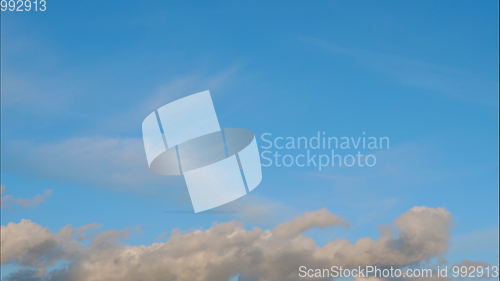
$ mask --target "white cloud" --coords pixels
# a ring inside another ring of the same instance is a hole
[[[186,233],[174,230],[167,241],[154,243],[150,245],[128,246],[118,243],[116,238],[125,234],[119,231],[103,232],[88,243],[81,243],[74,238],[75,234],[83,231],[67,227],[57,233],[52,233],[42,226],[27,220],[2,226],[1,232],[2,242],[2,263],[12,263],[20,265],[44,267],[55,264],[57,261],[68,260],[70,265],[59,270],[54,270],[32,280],[101,281],[135,281],[140,280],[149,281],[215,281],[226,280],[239,272],[250,280],[269,281],[299,280],[297,272],[299,265],[313,265],[317,267],[336,265],[350,267],[360,265],[392,265],[401,267],[419,263],[445,254],[447,250],[451,220],[451,214],[442,208],[414,207],[395,220],[394,225],[399,231],[384,230],[379,239],[365,238],[352,242],[342,239],[335,239],[323,246],[319,246],[311,239],[303,235],[304,231],[316,227],[346,226],[346,221],[324,210],[310,212],[268,230],[257,228],[247,230],[238,222],[219,223],[206,230],[197,230]],[[15,274],[33,278],[37,277],[34,272],[22,271]]]

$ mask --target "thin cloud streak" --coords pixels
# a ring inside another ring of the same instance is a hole
[[[30,199],[17,198],[12,195],[3,195],[6,189],[4,186],[0,186],[1,202],[1,208],[20,207],[24,208],[28,208],[35,207],[39,205],[50,197],[53,191],[53,190],[49,189],[45,190],[42,194],[39,194]]]
[[[420,89],[430,93],[438,93],[455,100],[483,105],[484,106],[498,108],[498,97],[497,95],[499,87],[498,81],[492,81],[486,80],[472,73],[457,69],[424,61],[391,54],[353,48],[347,48],[334,43],[312,38],[302,38],[301,40],[307,43],[324,50],[332,54],[351,58],[356,61],[361,65],[392,78],[402,84],[408,86]]]

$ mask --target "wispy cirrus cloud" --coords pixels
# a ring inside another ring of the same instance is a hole
[[[404,85],[420,89],[430,93],[435,93],[443,95],[455,100],[474,103],[490,107],[498,107],[498,91],[499,87],[498,80],[494,81],[489,80],[470,72],[417,59],[405,57],[393,54],[342,46],[335,43],[315,38],[302,38],[303,41],[319,48],[334,55],[343,56],[350,58],[366,68],[373,70],[387,76]]]
[[[228,67],[207,73],[203,71],[194,71],[191,73],[166,78],[164,82],[159,84],[132,107],[127,107],[117,112],[112,113],[105,119],[100,121],[97,125],[98,130],[106,130],[116,132],[137,132],[144,118],[157,108],[163,105],[181,97],[208,89],[215,95],[219,95],[225,91],[221,90],[231,85],[232,81],[236,79],[237,74],[241,67],[236,64]]]
[[[51,140],[3,139],[2,148],[2,162],[3,170],[19,174],[27,174],[40,178],[73,184],[112,188],[116,190],[126,190],[145,191],[157,189],[164,186],[175,187],[168,189],[169,196],[173,201],[181,198],[185,199],[187,195],[182,177],[165,177],[156,175],[150,172],[147,166],[140,128],[142,120],[155,109],[184,95],[207,89],[222,89],[231,83],[240,67],[235,65],[208,74],[200,71],[168,78],[166,82],[157,86],[155,90],[150,91],[139,98],[137,103],[123,107],[119,110],[113,109],[105,113],[106,118],[91,119],[84,121],[93,123],[84,125],[74,136],[55,137],[51,136]],[[25,98],[8,106],[26,107],[28,103],[37,104],[36,99],[31,100],[31,90]],[[15,119],[1,120],[13,126]],[[66,95],[73,102],[74,95]],[[91,126],[90,132],[87,126]]]
[[[143,150],[142,138],[88,137],[66,139],[59,141],[38,143],[30,141],[18,141],[8,143],[9,149],[5,150],[4,160],[5,164],[5,170],[16,173],[22,173],[27,171],[31,174],[40,178],[62,181],[69,181],[73,183],[90,185],[100,187],[106,187],[118,189],[141,189],[145,186],[155,186],[167,182],[169,177],[154,176],[148,169]]]
[[[4,186],[0,186],[1,202],[1,207],[3,208],[14,207],[21,207],[26,208],[35,207],[39,205],[51,196],[53,190],[49,189],[46,190],[41,194],[36,195],[32,198],[25,199],[23,198],[17,198],[12,195],[3,195],[6,189]]]

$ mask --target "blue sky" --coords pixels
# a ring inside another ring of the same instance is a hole
[[[353,240],[366,236],[378,237],[378,226],[389,223],[412,206],[444,207],[452,213],[454,223],[450,248],[446,258],[455,263],[466,259],[498,264],[498,1],[349,2],[331,1],[306,5],[297,1],[284,4],[214,1],[200,3],[153,1],[147,3],[87,1],[49,2],[47,13],[1,14],[2,128],[2,183],[6,193],[19,198],[31,198],[47,189],[53,189],[52,195],[36,207],[2,209],[2,225],[28,218],[55,231],[68,224],[78,226],[97,222],[104,229],[132,229],[128,244],[148,244],[167,237],[174,227],[187,231],[208,227],[215,221],[242,220],[246,226],[271,226],[307,211],[324,208],[352,222],[348,229],[311,230],[308,234],[321,244],[332,237]],[[190,205],[182,179],[156,176],[148,171],[141,141],[141,121],[154,109],[175,99],[210,88],[221,126],[251,129],[258,137],[267,131],[277,136],[310,136],[321,130],[335,136],[358,136],[362,134],[391,137],[391,149],[379,153],[375,168],[327,169],[320,172],[310,168],[263,168],[263,183],[251,195],[230,204],[228,212],[189,213]],[[260,216],[251,212],[260,205]]]

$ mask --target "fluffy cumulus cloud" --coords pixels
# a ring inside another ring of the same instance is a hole
[[[71,258],[78,250],[80,246],[78,242],[71,239],[72,234],[75,230],[68,226],[64,228],[58,233],[52,233],[47,229],[29,220],[22,219],[19,223],[10,223],[6,226],[2,226],[1,231],[1,264],[12,263],[16,263],[28,266],[41,267],[51,265],[61,259]]]
[[[307,229],[318,227],[346,226],[347,222],[324,209],[307,213],[269,229],[254,228],[247,230],[238,222],[217,223],[208,229],[183,233],[174,229],[167,241],[149,245],[129,246],[121,244],[118,238],[126,233],[115,231],[102,232],[91,237],[90,242],[85,242],[88,226],[76,229],[69,226],[55,233],[29,220],[9,224],[1,227],[2,264],[16,264],[29,268],[10,275],[6,280],[87,281],[157,281],[224,281],[239,273],[247,280],[268,281],[301,280],[298,275],[298,266],[325,267],[340,265],[351,267],[362,265],[390,265],[403,267],[441,256],[447,251],[451,221],[450,213],[442,208],[414,207],[395,220],[394,227],[384,229],[378,239],[364,238],[352,242],[338,238],[320,246],[303,234]],[[49,266],[63,263],[67,266],[57,266],[51,271],[44,270]]]

